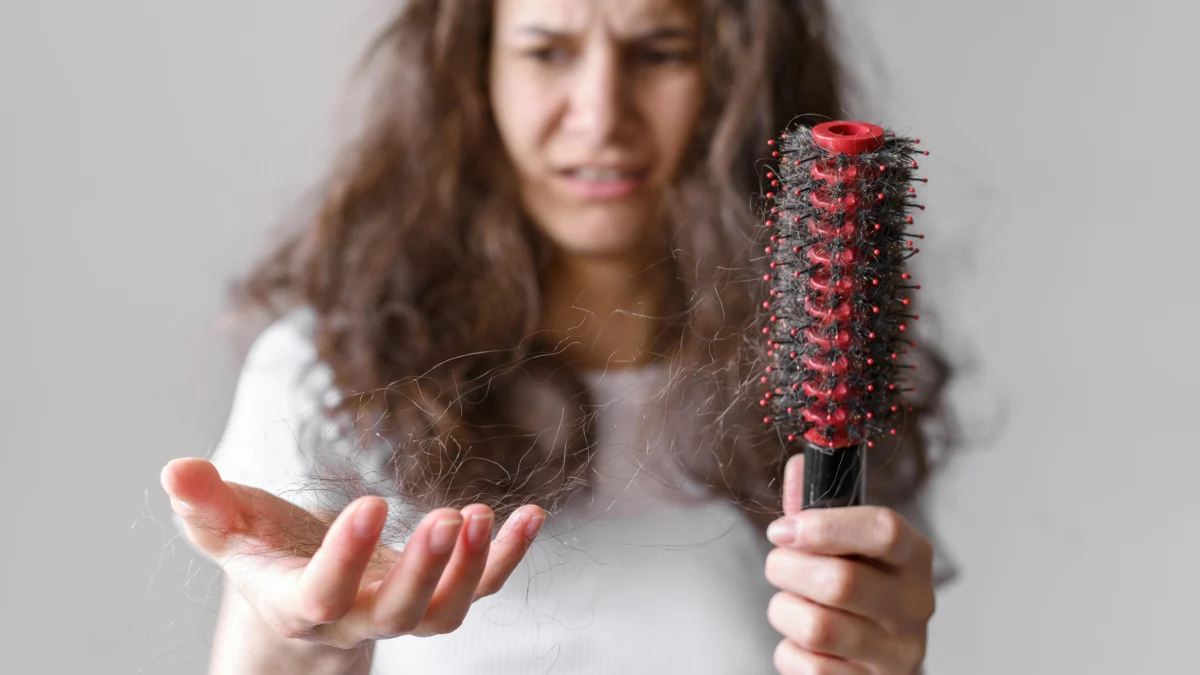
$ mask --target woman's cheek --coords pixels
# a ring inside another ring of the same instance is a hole
[[[652,137],[657,139],[661,159],[667,174],[672,177],[679,172],[680,164],[693,136],[700,115],[703,95],[699,75],[682,79],[670,87],[662,88],[652,104],[654,111],[654,132]]]

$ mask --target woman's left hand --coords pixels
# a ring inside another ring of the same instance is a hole
[[[775,650],[774,662],[781,675],[915,675],[925,657],[927,626],[935,608],[932,574],[932,546],[907,520],[893,510],[875,506],[861,506],[800,510],[800,500],[803,472],[803,455],[790,459],[784,479],[784,516],[770,525],[767,538],[778,547],[767,556],[766,577],[772,585],[782,590],[769,601],[768,620],[785,637]]]

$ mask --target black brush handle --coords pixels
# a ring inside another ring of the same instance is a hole
[[[864,503],[865,493],[865,444],[837,449],[821,449],[805,443],[805,455],[802,508],[828,508],[860,505]]]

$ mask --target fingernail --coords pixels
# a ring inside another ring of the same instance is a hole
[[[804,453],[799,453],[789,458],[785,465],[785,474],[789,474],[794,473],[803,462],[804,460]]]
[[[484,514],[474,514],[468,517],[467,534],[468,544],[475,550],[482,550],[490,538],[494,516],[490,513]]]
[[[173,510],[181,516],[189,516],[194,514],[194,510],[190,504],[184,501],[178,499],[172,496],[170,500]]]
[[[371,539],[375,534],[375,528],[374,518],[370,512],[370,510],[365,504],[359,506],[357,510],[352,517],[352,527],[355,536],[361,539]]]
[[[435,525],[431,534],[429,543],[431,552],[438,555],[448,554],[453,550],[459,529],[462,524],[462,519],[446,519],[440,521]]]
[[[545,519],[545,515],[540,515],[535,517],[530,518],[526,524],[524,530],[524,534],[527,539],[531,540],[535,538],[541,526]]]
[[[788,521],[781,519],[770,524],[767,530],[767,538],[774,544],[778,546],[786,546],[792,544],[796,541],[796,537],[794,529]]]

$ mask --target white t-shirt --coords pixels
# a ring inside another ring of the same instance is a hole
[[[765,580],[763,567],[770,545],[736,506],[712,497],[672,469],[667,457],[686,441],[688,428],[672,423],[653,394],[661,390],[667,372],[652,367],[641,371],[586,372],[590,392],[599,409],[593,493],[550,515],[526,557],[499,593],[475,602],[459,631],[429,638],[404,637],[378,642],[373,672],[383,675],[476,675],[682,673],[693,675],[748,675],[773,673],[772,654],[781,637],[766,621],[766,607],[775,590]],[[354,471],[375,489],[383,477],[384,451],[349,450],[336,429],[315,427],[326,442],[310,443],[296,432],[323,396],[333,396],[326,367],[314,364],[309,313],[295,312],[264,331],[251,348],[239,381],[227,428],[211,459],[226,480],[262,487],[307,508],[343,506],[345,498],[315,491],[303,481],[311,475]],[[401,498],[387,497],[392,508],[406,508]]]

